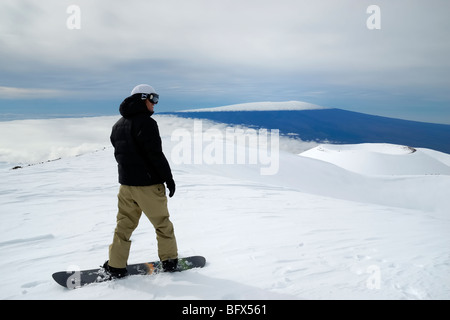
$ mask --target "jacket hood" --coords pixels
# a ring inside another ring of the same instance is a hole
[[[121,115],[126,118],[131,117],[138,114],[145,114],[152,115],[153,113],[148,110],[144,100],[141,99],[141,94],[135,94],[125,99],[121,104],[119,110]]]

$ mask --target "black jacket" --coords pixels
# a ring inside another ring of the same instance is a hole
[[[172,179],[172,173],[168,162],[162,150],[162,144],[157,124],[155,120],[151,117],[152,113],[146,108],[145,101],[141,100],[141,93],[127,98],[120,104],[120,112],[122,116],[113,127],[110,139],[115,149],[114,154],[118,164],[119,180],[120,184],[132,186],[144,186],[162,183]]]

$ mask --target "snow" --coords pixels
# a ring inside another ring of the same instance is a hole
[[[54,272],[79,267],[83,269],[99,266],[106,260],[115,225],[118,186],[116,165],[109,141],[110,128],[118,116],[77,119],[24,120],[0,123],[0,156],[4,163],[0,170],[0,212],[2,219],[0,234],[0,267],[0,299],[450,299],[450,224],[448,191],[450,187],[450,155],[427,149],[383,144],[346,145],[342,146],[323,145],[280,137],[278,172],[272,175],[261,175],[261,164],[216,164],[174,163],[172,151],[179,143],[172,135],[181,128],[195,134],[195,120],[169,116],[155,115],[162,136],[165,153],[171,163],[177,187],[176,195],[168,201],[181,256],[202,255],[207,258],[207,267],[179,273],[150,276],[135,276],[113,282],[90,285],[81,289],[67,290],[56,284],[50,276]],[[155,233],[144,215],[132,237],[130,263],[157,260]],[[225,132],[228,125],[202,121],[203,145],[217,143],[217,132]],[[10,169],[18,162],[24,167],[14,170]],[[245,144],[238,147],[249,149]]]
[[[288,110],[307,110],[328,109],[325,107],[306,102],[296,101],[284,101],[282,102],[257,102],[238,104],[231,105],[218,107],[208,108],[193,109],[189,110],[183,110],[186,112],[207,112],[230,111],[265,111]]]
[[[373,144],[336,145],[324,144],[301,153],[302,156],[308,157],[328,162],[334,164],[347,170],[363,174],[376,175],[422,175],[439,174],[450,175],[449,157],[448,154],[424,148],[415,148],[404,146],[389,144],[371,143]]]
[[[109,132],[117,117],[110,117],[99,117],[48,119],[41,119],[19,120],[0,122],[0,163],[5,162],[20,164],[35,163],[43,161],[52,160],[62,157],[69,157],[99,149],[109,144]]]

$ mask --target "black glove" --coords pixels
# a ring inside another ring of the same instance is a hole
[[[172,197],[174,195],[176,187],[175,188],[175,183],[173,179],[171,177],[170,179],[166,181],[167,188],[169,189],[169,197]]]

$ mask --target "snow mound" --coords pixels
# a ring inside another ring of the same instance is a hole
[[[373,175],[450,175],[450,155],[429,149],[419,148],[414,148],[400,145],[380,143],[364,143],[366,144],[338,145],[323,144],[299,154],[303,156],[331,163],[347,170],[362,174]]]
[[[313,104],[305,102],[295,101],[288,101],[284,102],[258,102],[238,104],[231,105],[218,107],[198,109],[186,110],[180,112],[205,112],[228,111],[266,111],[289,110],[309,110],[324,109],[328,109],[328,108]]]

